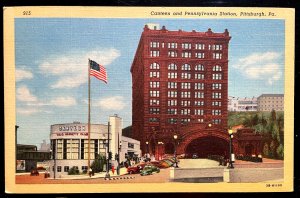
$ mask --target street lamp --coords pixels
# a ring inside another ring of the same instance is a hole
[[[178,137],[176,133],[174,136],[173,135],[175,146],[174,148],[174,152],[175,166],[173,167],[178,168],[177,157],[177,139]]]
[[[146,160],[148,160],[148,159],[149,155],[148,157],[149,149],[149,143],[150,142],[146,141]]]
[[[119,134],[118,136],[118,144],[119,142],[118,149],[117,162],[118,162],[117,173],[119,176],[120,174],[120,152],[122,145],[122,141],[119,141]]]
[[[228,132],[230,141],[229,146],[229,160],[228,169],[232,169],[234,168],[233,163],[232,156],[233,158],[233,151],[232,153],[233,148],[232,145],[233,133],[232,129],[229,129]]]
[[[53,169],[52,169],[54,173],[53,178],[56,179],[56,155],[55,150],[52,146],[52,150],[51,148],[50,151],[52,158],[54,162],[53,167]]]
[[[16,156],[14,157],[16,157],[15,161],[16,165],[16,173],[17,171],[17,150],[18,152],[17,147],[17,131],[19,127],[18,125],[15,125],[15,152]]]

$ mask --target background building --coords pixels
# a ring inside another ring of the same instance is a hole
[[[244,97],[244,98],[229,96],[228,99],[228,111],[257,111],[257,98],[255,97],[250,98]]]
[[[19,171],[24,171],[28,172],[32,170],[37,168],[37,164],[40,162],[48,161],[50,158],[50,152],[48,151],[39,151],[37,150],[37,146],[33,145],[31,145],[17,144],[17,153],[16,160],[17,158],[16,170]]]
[[[51,131],[50,135],[52,156],[50,163],[51,168],[50,171],[51,176],[59,177],[61,175],[67,175],[69,170],[73,167],[77,168],[81,172],[87,170],[88,166],[88,124],[77,122],[60,124],[51,125]],[[116,115],[109,117],[110,124],[109,143],[109,151],[112,152],[112,162],[117,168],[116,154],[120,153],[120,162],[125,161],[125,156],[131,154],[140,157],[140,146],[139,141],[126,137],[122,137],[122,119]],[[90,143],[90,165],[98,155],[107,156],[108,125],[100,124],[91,124]],[[132,147],[128,147],[129,144],[134,146]]]
[[[263,94],[259,96],[257,100],[258,106],[258,111],[273,111],[271,110],[280,111],[284,111],[284,94]]]
[[[145,25],[131,68],[133,92],[132,95],[133,99],[132,104],[132,134],[134,138],[141,141],[142,149],[144,153],[148,150],[151,154],[173,154],[175,145],[173,135],[177,134],[181,142],[178,146],[178,153],[196,153],[205,155],[210,152],[213,154],[224,154],[228,149],[227,119],[228,81],[228,43],[231,38],[227,29],[222,33],[214,33],[210,28],[205,32],[198,32],[194,30],[188,32],[181,30],[173,31],[169,30],[164,26],[160,29],[158,24]],[[205,150],[206,152],[200,153]]]

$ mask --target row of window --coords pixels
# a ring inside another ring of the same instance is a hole
[[[180,112],[181,115],[191,115],[191,109],[183,108],[185,109],[181,109]],[[167,114],[173,115],[177,115],[177,109],[175,108],[170,108],[167,110]],[[149,108],[149,113],[152,114],[158,114],[160,113],[160,109],[158,108]],[[204,110],[202,109],[194,109],[194,115],[204,115]],[[221,110],[215,110],[215,109],[211,111],[212,115],[221,115]]]
[[[212,79],[215,80],[222,80],[222,74],[220,73],[215,73],[217,74],[212,74]],[[168,72],[168,79],[177,79],[177,72]],[[198,79],[201,80],[205,79],[205,75],[201,73],[197,73],[194,75],[194,79]],[[181,73],[181,79],[191,79],[191,73],[189,73],[183,72],[185,73]],[[160,72],[155,72],[151,71],[150,74],[150,78],[159,78],[160,76]]]
[[[209,50],[222,50],[222,44],[209,44],[207,45]],[[206,45],[203,43],[196,43],[195,45],[194,43],[194,48],[198,50],[205,50]],[[177,49],[178,47],[178,43],[174,42],[170,42],[166,44],[169,49]],[[181,48],[184,49],[192,49],[192,43],[181,43]],[[153,48],[158,48],[160,47],[160,42],[156,41],[152,41],[151,43],[150,41],[150,47]],[[164,43],[161,43],[162,44],[162,48],[164,48]]]
[[[150,57],[159,57],[160,55],[160,51],[156,50],[151,50],[150,53]],[[187,52],[185,51],[181,53],[181,57],[184,58],[192,58],[192,54],[191,52]],[[194,56],[195,58],[204,59],[205,57],[205,53],[199,52],[195,53]],[[177,51],[169,51],[168,53],[168,57],[178,57],[178,55]],[[211,58],[216,59],[222,59],[222,53],[213,53],[213,57]]]
[[[168,118],[167,121],[169,124],[177,124],[177,118]],[[189,122],[192,120],[189,118],[182,118],[181,120],[181,124],[184,124]],[[213,119],[212,122],[214,124],[221,124],[221,119]],[[202,123],[204,122],[204,119],[202,118],[200,118],[196,120],[199,122]]]
[[[191,92],[189,91],[184,91],[180,92],[181,94],[181,98],[191,98]],[[160,93],[160,91],[156,90],[151,90],[150,93],[150,97],[159,97]],[[176,91],[168,91],[168,97],[172,98],[177,97],[177,93],[179,92]],[[194,92],[194,98],[204,98],[204,92]],[[213,92],[212,94],[212,98],[217,99],[223,98],[222,97],[221,93],[217,92]]]
[[[181,70],[190,71],[191,69],[191,65],[190,65],[186,63],[181,66]],[[205,66],[201,64],[197,64],[199,65],[196,65],[194,69],[196,70],[194,71],[204,71]],[[157,63],[153,63],[151,64],[150,65],[150,69],[156,70],[154,69],[160,69],[160,65]],[[172,63],[168,65],[168,70],[177,70],[177,65],[173,63]],[[213,71],[222,71],[222,67],[218,65],[214,65],[216,66],[213,66]]]

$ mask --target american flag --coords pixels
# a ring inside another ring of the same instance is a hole
[[[90,75],[96,77],[98,79],[104,81],[107,85],[107,75],[106,70],[103,66],[99,64],[94,61],[91,60],[89,61],[90,65]]]

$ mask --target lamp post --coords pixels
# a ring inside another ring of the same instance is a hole
[[[50,149],[50,151],[52,158],[54,162],[53,167],[53,169],[52,169],[54,173],[53,178],[56,179],[56,152],[54,147],[53,146],[52,144],[52,149]]]
[[[173,167],[178,168],[177,157],[177,139],[178,137],[176,133],[174,136],[173,135],[175,145],[174,148],[174,152],[175,166]]]
[[[17,171],[17,131],[19,127],[18,125],[15,125],[15,152],[16,156],[14,157],[16,157],[15,161],[16,165],[16,173]]]
[[[146,141],[146,161],[148,161],[149,147],[149,143],[150,142]]]
[[[109,169],[110,169],[109,166],[110,157],[109,146],[109,140],[110,126],[110,122],[108,122],[108,131],[107,142],[106,147],[107,145],[107,159],[106,168],[106,172],[105,179],[108,178],[108,179],[110,178]]]
[[[118,136],[118,144],[119,142],[118,149],[117,160],[118,164],[117,169],[117,175],[120,175],[120,152],[122,145],[122,141],[119,140],[119,134]]]
[[[229,160],[228,169],[232,169],[234,168],[233,163],[232,156],[233,154],[232,149],[232,144],[233,132],[230,128],[228,131],[230,141],[229,146]]]

